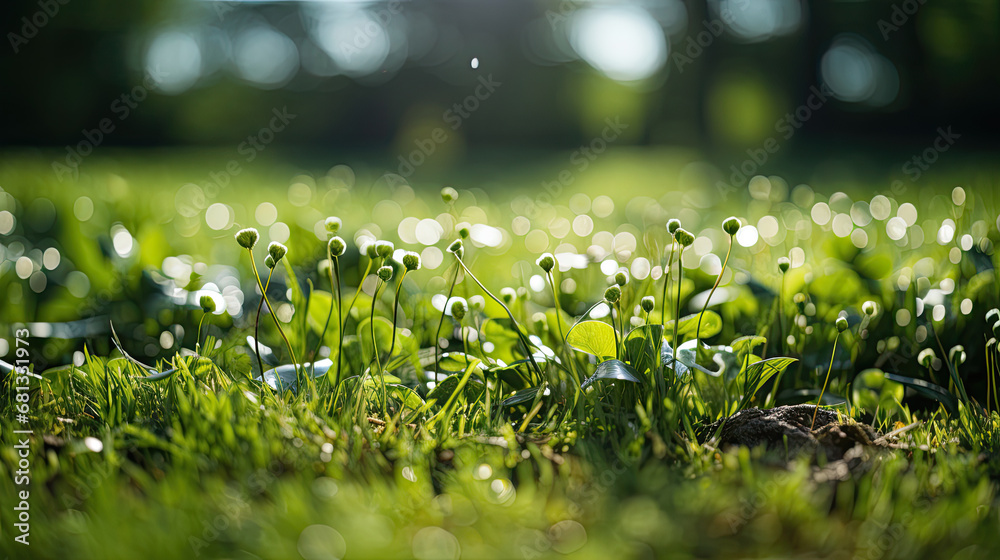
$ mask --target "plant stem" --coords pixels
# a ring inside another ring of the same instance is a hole
[[[707,298],[699,315],[696,331],[696,340],[700,340],[700,329],[703,317],[714,293],[718,287],[721,281],[730,257],[733,245],[733,237],[730,235],[729,242],[729,247],[720,272]],[[701,347],[696,342],[696,349]]]
[[[299,383],[299,389],[301,390],[302,381],[301,376],[300,365],[295,355],[294,350],[282,328],[272,306],[268,300],[265,289],[262,294],[262,300],[267,306],[270,314],[289,352],[292,362],[295,367],[297,379]],[[260,284],[260,279],[254,263],[254,273],[257,277],[258,284]],[[250,252],[252,263],[254,262],[252,251],[247,250]],[[273,268],[269,274],[269,282],[271,273],[273,273]],[[262,382],[263,380],[263,371],[262,373]]]
[[[200,319],[197,332],[196,347],[196,352],[200,351],[201,332],[203,323],[205,319],[208,314],[207,312],[203,312],[202,318]]]
[[[382,409],[383,415],[386,415],[387,405],[387,392],[385,386],[385,381],[381,366],[375,333],[374,321],[375,307],[383,283],[380,278],[377,282],[372,300],[370,320],[370,329],[373,347],[373,354],[375,365],[378,370],[379,378],[383,396]]]
[[[676,363],[679,357],[679,350],[678,346],[679,334],[680,312],[680,303],[683,274],[682,258],[685,247],[683,244],[678,252],[678,271],[676,295],[675,312],[673,334],[673,346],[672,353],[673,367],[676,375],[677,368]],[[694,375],[692,371],[692,377]]]
[[[341,324],[343,315],[342,302],[342,295],[341,276],[339,264],[339,258],[335,257],[333,261],[334,265],[334,270],[337,287],[337,301],[338,325]],[[344,331],[342,327],[340,330],[338,340],[337,369],[336,374],[335,385],[338,386],[342,378],[342,372],[341,370],[342,362]]]
[[[265,379],[263,378],[264,370],[259,348],[259,322],[260,314],[264,301],[264,295],[269,285],[273,269],[270,269],[268,277],[267,283],[262,285],[255,265],[252,252],[248,249],[251,256],[251,260],[257,284],[262,294],[261,300],[259,302],[256,314],[255,321],[254,338],[255,350],[261,375],[262,385]]]
[[[398,282],[395,292],[393,307],[392,324],[393,329],[392,333],[392,337],[387,359],[391,360],[396,338],[397,313],[399,305],[399,298],[402,285],[408,270],[404,268]]]
[[[489,291],[468,268],[456,253],[456,258],[458,262],[466,272],[486,294],[503,308],[512,322],[516,333],[517,333],[529,360],[538,375],[541,379],[543,375],[535,360],[530,348],[530,343],[522,332],[519,324],[513,316],[508,307],[498,298]]]
[[[670,281],[670,272],[672,267],[674,254],[675,245],[673,241],[671,241],[671,247],[667,265],[664,270],[664,281],[661,304],[661,325],[665,326],[666,309],[668,288]]]
[[[321,348],[332,317],[334,305],[333,297],[331,293],[331,302],[326,321],[320,335],[315,349],[312,354],[313,370]],[[329,264],[328,275],[331,287],[331,292],[336,288],[334,280],[333,267],[333,258],[328,243],[327,250],[328,262]]]
[[[830,376],[837,346],[840,334],[839,331],[835,339],[828,368],[828,371],[814,410],[810,431],[814,430],[815,421],[822,398]]]
[[[437,328],[434,333],[435,363],[435,368],[434,373],[435,379],[435,383],[439,383],[439,354],[440,348],[439,337],[440,331],[443,325],[444,319],[448,305],[448,303],[452,296],[458,277],[460,269],[456,266],[454,276],[444,303]]]

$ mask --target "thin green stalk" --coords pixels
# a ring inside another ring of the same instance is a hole
[[[520,326],[507,306],[498,298],[489,291],[468,268],[456,253],[456,260],[466,272],[486,294],[503,308],[512,322],[515,330],[523,346],[529,360],[538,375],[541,379],[543,375],[539,367],[535,361],[530,348],[530,343],[522,332]]]
[[[670,283],[670,272],[672,267],[674,254],[675,245],[672,240],[669,257],[667,263],[667,265],[664,270],[664,282],[661,303],[661,326],[665,326],[666,311],[668,287]]]
[[[370,273],[374,259],[370,259],[364,273],[361,277],[356,291],[347,309],[348,315],[353,308],[361,291],[361,287],[364,281]],[[343,333],[347,322],[348,316],[344,316],[342,318],[341,333]]]
[[[338,324],[341,324],[343,315],[342,302],[342,293],[341,276],[339,264],[339,258],[335,257],[333,261],[334,265],[334,272],[336,280]],[[336,377],[335,381],[335,385],[339,385],[342,378],[342,362],[343,348],[344,330],[341,326],[339,330]]]
[[[835,339],[826,377],[816,404],[810,428],[811,432],[814,429],[815,421],[822,398],[830,376],[837,346],[839,340],[840,334],[839,331]]]
[[[382,409],[383,415],[386,415],[387,405],[387,391],[385,385],[385,381],[381,366],[375,333],[374,321],[375,307],[383,282],[380,278],[377,282],[372,300],[370,320],[370,331],[372,339],[374,360],[378,373],[383,396]]]
[[[719,274],[707,298],[699,315],[696,331],[696,341],[700,342],[700,329],[704,315],[711,300],[711,298],[718,287],[724,274],[733,246],[733,237],[729,236],[729,245],[726,256]],[[700,345],[696,342],[696,348],[700,348]]]
[[[448,304],[452,296],[458,277],[460,269],[456,266],[454,276],[444,303],[437,328],[434,333],[435,363],[435,368],[434,372],[435,376],[435,383],[439,383],[439,357],[440,351],[439,334],[443,324]]]
[[[399,304],[399,298],[402,285],[408,270],[404,268],[399,279],[395,293],[393,306],[392,325],[392,337],[390,347],[388,353],[388,359],[391,360],[396,338],[396,333],[397,315]]]
[[[203,312],[202,318],[200,319],[197,332],[196,345],[196,352],[200,352],[201,336],[201,332],[203,323],[205,319],[208,314],[207,312]]]
[[[678,359],[679,351],[678,345],[679,335],[680,311],[680,304],[683,273],[682,258],[685,246],[681,245],[678,254],[678,272],[675,305],[675,312],[673,334],[672,338],[673,342],[672,356],[675,375],[677,368],[676,363]]]
[[[302,386],[303,377],[300,370],[300,365],[295,355],[294,350],[282,328],[278,319],[275,314],[272,306],[268,300],[265,290],[262,289],[262,297],[263,301],[267,306],[270,314],[289,352],[292,362],[295,366],[296,374],[300,389]],[[252,251],[248,249],[251,257],[252,267],[254,271],[258,284],[261,285],[260,278],[256,268],[255,262]]]
[[[328,315],[318,341],[315,349],[312,354],[312,358],[313,370],[321,348],[332,317],[334,306],[333,298],[331,293],[331,301]],[[333,258],[328,244],[327,248],[328,264],[329,262],[328,272],[328,276],[330,283],[332,292],[337,289],[335,285],[333,269]]]

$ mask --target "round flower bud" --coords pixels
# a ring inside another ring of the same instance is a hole
[[[516,294],[518,299],[523,300],[528,300],[529,296],[527,288],[522,286],[517,288]]]
[[[966,361],[967,357],[966,353],[962,345],[956,345],[950,349],[949,354],[949,360],[957,365],[961,365]]]
[[[786,257],[781,257],[777,259],[777,264],[779,269],[781,273],[786,273],[790,267],[790,260]]]
[[[279,242],[271,242],[268,247],[268,253],[273,259],[275,263],[279,262],[287,253],[287,247]]]
[[[468,238],[470,234],[470,230],[466,227],[461,227],[458,232],[460,237],[460,238],[464,239]]]
[[[541,332],[545,330],[546,324],[546,316],[542,313],[539,312],[532,315],[532,323],[536,332]]]
[[[655,305],[655,298],[652,296],[646,296],[641,299],[640,303],[641,307],[645,312],[649,313],[654,309]]]
[[[393,270],[391,266],[385,265],[387,266],[381,266],[377,271],[377,275],[383,282],[387,282],[392,279],[393,274]]]
[[[933,349],[927,348],[918,353],[918,363],[924,367],[930,368],[936,358],[936,354]]]
[[[722,225],[723,229],[728,235],[733,236],[738,232],[741,226],[740,222],[738,218],[734,216],[725,219]]]
[[[318,273],[322,276],[327,276],[331,271],[331,261],[328,259],[321,259],[317,264],[317,269]]]
[[[1000,320],[997,320],[999,321],[993,323],[992,328],[993,335],[1000,339]]]
[[[553,255],[549,253],[545,253],[536,260],[536,264],[541,268],[547,273],[551,272],[555,265],[555,261]]]
[[[841,333],[847,330],[849,326],[849,324],[846,318],[840,315],[835,322],[837,330]]]
[[[513,288],[509,287],[503,287],[500,292],[501,299],[505,304],[509,305],[515,300],[517,296],[516,292]]]
[[[328,232],[333,233],[337,233],[342,226],[342,220],[338,217],[328,217],[325,221],[325,228]]]
[[[620,287],[616,285],[612,285],[606,289],[604,297],[607,302],[614,304],[619,300],[621,295],[621,291]]]
[[[457,299],[452,302],[451,307],[451,313],[453,317],[457,320],[461,321],[465,317],[467,310],[466,301],[459,299]]]
[[[670,219],[667,223],[667,228],[668,232],[672,235],[681,227],[681,222],[677,219]]]
[[[376,241],[373,240],[369,242],[364,246],[364,251],[366,255],[367,255],[369,259],[374,259],[378,257]]]
[[[276,263],[274,259],[271,255],[267,255],[265,258],[265,266],[269,269],[273,269],[276,265]]]
[[[469,298],[469,306],[471,310],[475,312],[479,312],[483,310],[485,306],[485,299],[481,296],[477,295]]]
[[[695,238],[693,234],[682,228],[678,227],[674,233],[675,240],[683,247],[689,246],[694,243]]]
[[[409,252],[404,253],[402,260],[403,264],[407,271],[413,271],[419,269],[421,266],[421,260],[420,255],[414,252],[407,251]]]
[[[235,237],[240,246],[247,249],[252,249],[256,244],[259,238],[259,232],[254,228],[247,228],[238,231]]]
[[[217,306],[215,300],[209,295],[202,295],[199,300],[200,306],[205,313],[213,313],[217,310]]]
[[[455,201],[458,197],[458,192],[454,188],[450,187],[443,187],[440,192],[442,199],[445,203],[451,203]]]
[[[375,245],[375,249],[378,256],[384,259],[389,257],[393,253],[394,247],[393,243],[388,241],[376,241]]]
[[[343,239],[338,236],[335,236],[330,239],[328,243],[330,254],[334,257],[339,257],[344,255],[346,251],[346,244]]]
[[[877,311],[877,307],[874,301],[866,301],[862,306],[862,310],[865,315],[869,316],[873,316]]]
[[[628,284],[629,278],[628,273],[624,270],[619,270],[615,275],[615,283],[619,286],[623,287]]]

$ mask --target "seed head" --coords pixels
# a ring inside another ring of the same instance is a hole
[[[377,271],[378,277],[384,282],[390,281],[393,275],[393,270],[391,266],[386,265],[380,267]]]
[[[482,311],[485,306],[485,299],[481,296],[477,295],[469,298],[469,306],[472,311],[477,312]]]
[[[612,285],[606,289],[604,297],[606,301],[612,304],[617,303],[621,296],[621,288],[617,285]]]
[[[500,290],[500,295],[503,302],[508,305],[512,303],[516,299],[517,295],[515,290],[510,287],[505,287]]]
[[[849,326],[849,324],[846,318],[840,315],[835,322],[837,330],[841,333],[847,330]]]
[[[393,242],[386,241],[382,241],[376,241],[375,245],[375,249],[378,256],[384,259],[392,255],[394,248]]]
[[[672,236],[681,226],[680,220],[675,218],[675,219],[669,219],[666,226],[668,231]]]
[[[446,203],[451,203],[455,201],[458,197],[458,192],[454,188],[450,187],[443,187],[440,193],[443,201]]]
[[[738,218],[734,216],[725,219],[722,225],[723,229],[728,235],[733,236],[739,231],[740,227],[740,222]]]
[[[930,368],[936,358],[936,354],[933,349],[927,348],[918,353],[918,363],[924,367]]]
[[[271,255],[267,255],[265,258],[265,264],[268,269],[273,269],[276,265],[276,263],[274,259]]]
[[[873,316],[877,311],[877,307],[874,301],[866,301],[862,306],[862,310],[865,315],[869,316]]]
[[[339,257],[344,255],[346,251],[346,243],[340,236],[335,236],[330,239],[328,243],[330,254],[334,257]]]
[[[467,310],[466,301],[459,299],[457,299],[452,302],[451,309],[451,314],[456,320],[461,321],[465,317]]]
[[[777,264],[779,269],[782,274],[786,273],[790,267],[790,260],[786,257],[781,257],[777,259]]]
[[[1000,338],[1000,320],[997,321],[992,324],[992,331],[995,337]]]
[[[407,271],[411,271],[418,270],[421,266],[421,260],[420,255],[414,252],[409,251],[404,254],[402,260],[404,266]]]
[[[628,273],[624,270],[619,270],[615,275],[615,282],[618,286],[623,287],[627,285],[629,281],[629,277]]]
[[[268,254],[271,256],[275,263],[279,262],[287,253],[287,247],[279,242],[271,242],[268,247]]]
[[[675,240],[683,247],[689,246],[693,243],[695,239],[693,234],[682,228],[678,227],[674,233]]]
[[[369,242],[364,246],[364,251],[366,255],[367,255],[369,259],[374,259],[378,257],[377,248],[377,241],[373,240]]]
[[[217,310],[217,306],[215,300],[209,295],[202,295],[199,300],[200,306],[205,313],[213,313]]]
[[[641,307],[645,312],[649,313],[654,309],[655,305],[655,298],[652,296],[646,296],[641,299],[640,303]]]
[[[460,238],[464,239],[468,238],[470,234],[470,230],[466,227],[461,227],[463,228],[460,228],[458,233],[459,233]]]
[[[338,217],[328,217],[325,221],[325,227],[328,232],[333,233],[337,233],[342,226],[342,220]]]
[[[237,232],[235,237],[240,246],[247,249],[252,249],[256,244],[259,238],[259,232],[254,228],[246,228]]]
[[[536,260],[536,264],[541,268],[547,273],[551,272],[554,267],[555,263],[554,256],[550,253],[545,253]]]

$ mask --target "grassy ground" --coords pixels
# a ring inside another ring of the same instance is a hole
[[[0,229],[6,228],[0,273],[4,323],[11,325],[3,361],[28,360],[37,377],[4,371],[0,463],[4,553],[15,558],[239,558],[678,557],[989,558],[997,551],[997,355],[995,339],[997,210],[988,169],[937,175],[900,191],[890,177],[803,186],[773,176],[730,190],[688,154],[614,152],[558,184],[563,159],[469,176],[443,199],[436,183],[388,181],[366,168],[306,172],[271,162],[235,174],[215,193],[207,183],[224,181],[218,162],[159,154],[88,160],[80,178],[59,181],[44,157],[8,154],[0,165]],[[850,420],[869,423],[884,433],[906,427],[891,449],[864,448],[850,461],[720,446],[702,426],[745,408],[818,400]],[[267,243],[277,239],[288,248],[273,270],[259,324],[262,358],[248,342],[261,298],[248,253],[233,236],[247,226],[259,231],[253,262],[267,283]],[[682,255],[666,228],[672,217],[695,239]],[[18,543],[21,491],[28,491],[29,547]],[[327,239],[342,236],[346,252],[328,267]],[[369,257],[367,245],[375,239],[392,241],[394,250]],[[421,268],[404,273],[402,249],[420,254]],[[536,260],[548,251],[559,261],[550,278]],[[743,229],[732,239],[722,224],[732,214]],[[466,304],[464,317],[444,301],[448,293]],[[206,314],[200,303],[205,294],[224,309]],[[28,426],[26,469],[17,454]],[[338,232],[324,229],[328,215],[343,220]],[[380,283],[376,270],[389,265],[392,278]],[[461,259],[448,247],[462,238]],[[16,422],[23,404],[31,421]],[[674,258],[667,278],[657,270]]]

